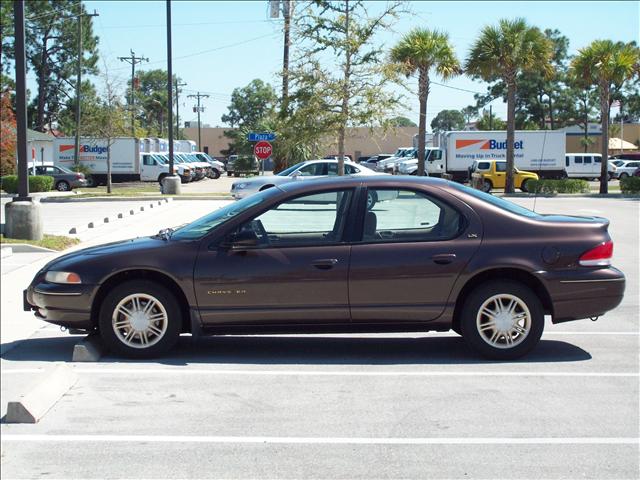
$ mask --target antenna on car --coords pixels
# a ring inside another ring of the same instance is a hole
[[[539,171],[542,172],[542,165],[544,153],[545,146],[546,142],[547,130],[545,129],[543,138],[542,149],[539,164]],[[536,184],[536,187],[534,193],[534,199],[532,211],[534,211],[535,213],[537,198],[537,194],[539,190],[539,184]]]

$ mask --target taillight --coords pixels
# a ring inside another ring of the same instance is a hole
[[[76,177],[77,179],[81,179],[83,178],[83,174],[78,173],[77,175],[76,173]]]
[[[580,256],[579,263],[582,266],[607,266],[611,265],[611,258],[613,254],[613,242],[609,240],[587,251]]]

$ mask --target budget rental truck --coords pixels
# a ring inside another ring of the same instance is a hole
[[[141,181],[161,181],[168,173],[168,165],[152,153],[145,153],[145,142],[137,138],[129,137],[114,138],[109,141],[106,139],[81,137],[80,141],[79,158],[80,164],[86,167],[93,185],[107,184],[107,153],[110,152],[112,182]],[[54,164],[72,169],[75,163],[74,152],[75,137],[59,137],[54,140]],[[175,165],[175,170],[181,177],[184,173]]]
[[[425,169],[430,176],[439,176],[445,173],[450,173],[455,181],[467,181],[469,169],[475,160],[506,160],[506,131],[451,131],[441,133],[434,138],[434,147],[426,147]],[[515,131],[514,158],[515,166],[519,169],[537,173],[540,178],[562,178],[566,175],[565,168],[566,134],[562,131],[540,130]],[[414,174],[417,170],[417,159],[398,164],[398,174]],[[414,145],[417,145],[417,136],[414,136]]]

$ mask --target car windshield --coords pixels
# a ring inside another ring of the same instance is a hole
[[[305,164],[305,162],[301,162],[286,169],[282,171],[277,174],[279,176],[287,176],[294,171]]]
[[[481,191],[460,184],[456,182],[449,182],[449,185],[474,197],[487,202],[502,209],[518,215],[534,218],[540,218],[541,215],[526,208],[518,205],[514,203]]]
[[[76,173],[65,167],[57,165],[59,166],[56,167],[62,171],[62,172],[67,173]]]
[[[219,209],[184,226],[177,228],[171,235],[171,239],[184,240],[195,240],[201,238],[210,232],[215,228],[225,223],[250,208],[261,203],[268,197],[274,194],[276,189],[267,189],[227,205]]]

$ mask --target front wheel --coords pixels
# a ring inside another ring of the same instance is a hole
[[[219,171],[216,169],[212,169],[211,179],[218,179],[221,175],[220,171]]]
[[[485,357],[498,360],[507,360],[521,357],[533,349],[538,343],[544,328],[544,313],[540,300],[530,288],[523,284],[515,282],[493,281],[480,286],[471,293],[464,303],[460,321],[460,330],[465,341],[475,350]]]
[[[524,180],[521,185],[521,190],[526,193],[530,192],[530,180],[526,179],[528,180]]]
[[[99,318],[99,331],[105,345],[115,353],[132,358],[152,358],[165,353],[173,347],[179,338],[182,322],[182,316],[176,297],[163,286],[151,281],[133,280],[119,285],[107,294],[100,309]]]
[[[482,191],[486,192],[484,193],[488,193],[492,190],[493,186],[491,181],[486,179],[484,179],[482,185]]]
[[[371,210],[374,207],[378,200],[376,192],[369,191],[367,194],[367,206],[366,204],[367,211]]]

